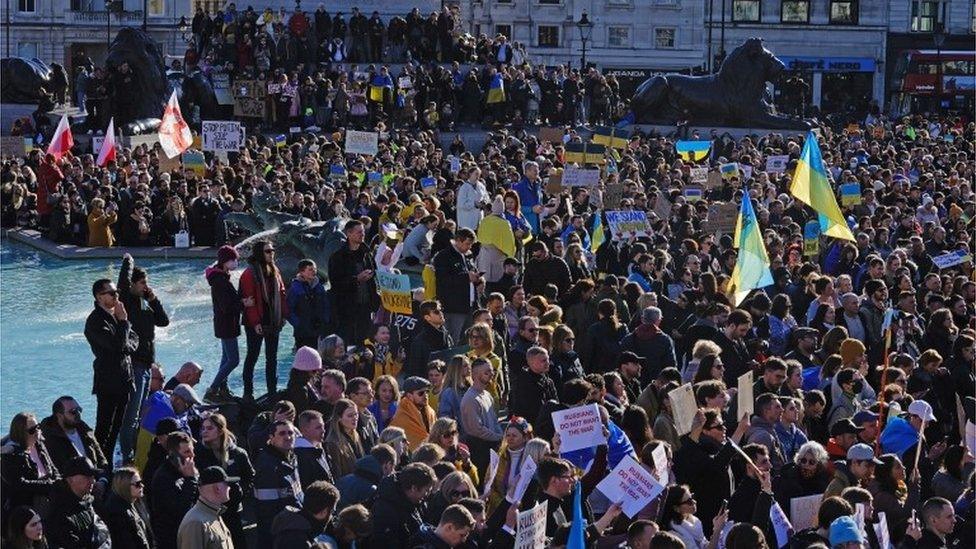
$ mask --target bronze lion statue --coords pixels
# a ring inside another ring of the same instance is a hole
[[[630,103],[637,123],[674,124],[685,120],[692,125],[702,125],[795,130],[806,130],[812,126],[809,122],[777,114],[774,108],[767,100],[766,83],[777,79],[786,66],[764,46],[761,38],[750,38],[730,53],[716,74],[704,76],[690,76],[675,74],[658,75],[648,79],[639,86]]]
[[[17,103],[38,104],[44,98],[57,103],[65,103],[68,86],[68,75],[63,66],[57,63],[46,64],[37,58],[10,57],[0,60],[0,101],[7,103]]]

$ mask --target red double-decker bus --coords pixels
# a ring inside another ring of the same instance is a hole
[[[972,112],[976,93],[976,51],[934,50],[907,50],[901,52],[896,59],[890,88],[893,92],[889,111],[895,114],[903,114],[923,112]]]

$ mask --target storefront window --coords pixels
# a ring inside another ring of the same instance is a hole
[[[935,28],[935,23],[944,21],[945,9],[945,4],[939,1],[925,0],[913,0],[912,5],[912,15],[911,30],[914,32],[932,32]]]
[[[783,0],[781,18],[782,22],[787,23],[809,23],[809,10],[810,6],[809,1],[803,0]]]
[[[835,24],[842,24],[853,25],[858,23],[858,19],[857,2],[849,0],[841,0],[830,2],[830,23]]]
[[[759,0],[733,0],[733,21],[738,22],[760,22],[761,10],[761,4]]]

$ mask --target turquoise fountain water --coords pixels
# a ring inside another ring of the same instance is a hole
[[[0,433],[6,434],[11,419],[18,411],[31,411],[41,418],[50,414],[51,403],[60,395],[71,394],[84,408],[83,419],[94,427],[96,406],[92,390],[92,354],[83,333],[85,321],[93,306],[90,287],[97,278],[117,279],[121,258],[117,260],[65,261],[5,239],[0,244]],[[219,341],[213,336],[210,294],[203,272],[209,262],[197,260],[137,260],[138,265],[148,270],[150,282],[169,313],[171,325],[156,330],[157,358],[167,376],[173,375],[184,361],[194,360],[205,368],[198,390],[201,396],[215,375],[220,359]],[[284,387],[291,364],[294,341],[291,328],[286,326],[280,340],[278,369],[279,389]],[[240,365],[229,380],[230,388],[240,395],[242,386]],[[264,387],[263,353],[255,371],[256,387]],[[243,362],[246,347],[243,334],[239,340]],[[232,277],[236,285],[240,270]]]

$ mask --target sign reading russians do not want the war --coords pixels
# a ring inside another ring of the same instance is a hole
[[[605,443],[606,439],[603,433],[603,425],[597,404],[586,405],[558,411],[552,413],[553,424],[561,439],[560,452],[565,453],[584,448],[594,447]]]

